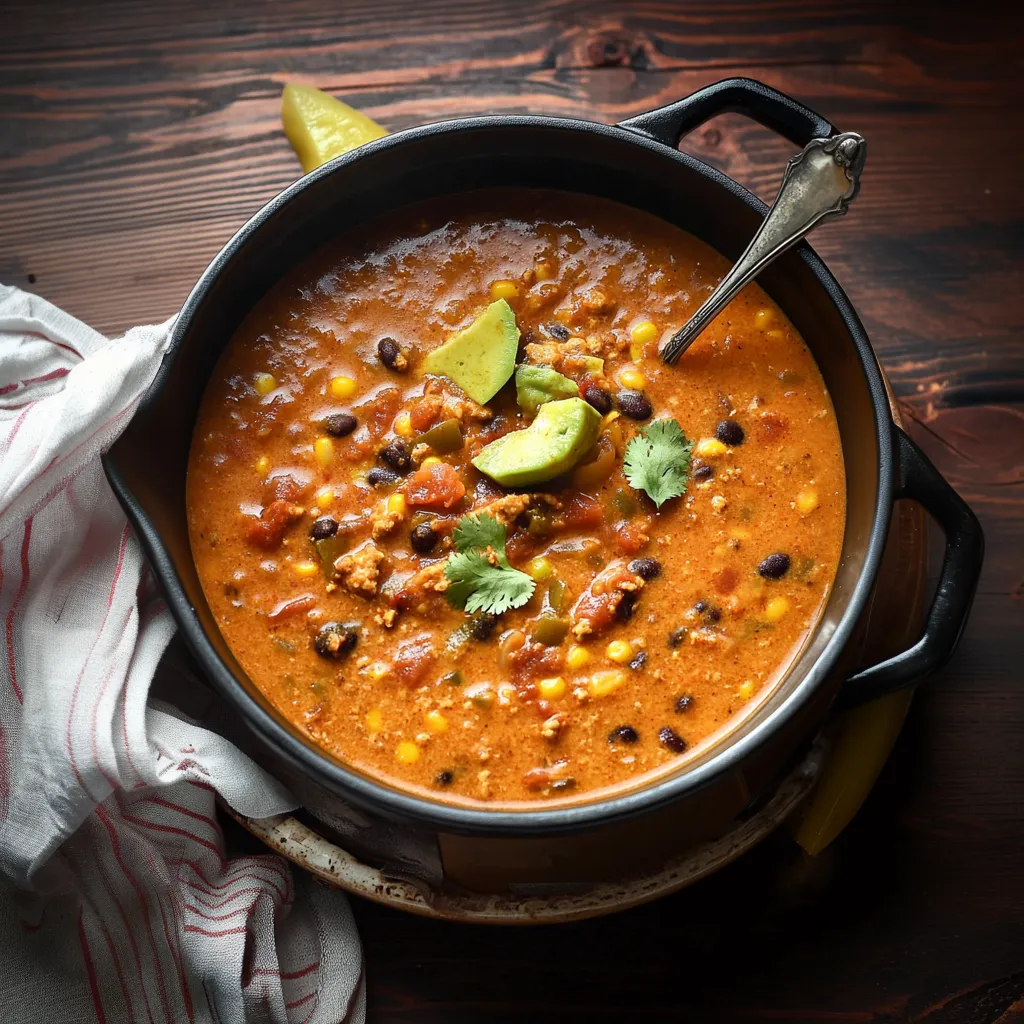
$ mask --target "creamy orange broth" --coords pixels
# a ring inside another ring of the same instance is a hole
[[[392,784],[453,801],[529,802],[575,799],[676,765],[783,675],[819,615],[835,573],[844,530],[844,471],[834,411],[814,361],[793,326],[760,289],[750,285],[674,368],[658,362],[657,346],[684,322],[728,267],[702,242],[648,215],[605,201],[558,193],[491,191],[407,210],[322,249],[275,287],[252,311],[228,347],[206,391],[191,450],[187,504],[193,552],[207,599],[228,643],[255,684],[301,730],[339,759]],[[521,331],[520,359],[553,365],[613,414],[606,416],[596,461],[549,485],[525,489],[527,507],[472,468],[469,461],[488,441],[526,425],[511,382],[483,409],[447,380],[420,373],[421,360],[500,295],[509,299]],[[530,603],[491,622],[450,607],[438,586],[458,518],[486,508],[508,516],[508,559],[539,579]],[[622,476],[622,449],[647,422],[635,400],[622,400],[623,382],[642,389],[655,418],[674,417],[696,446],[686,493],[657,509]],[[416,447],[415,435],[449,418],[460,421],[464,447],[433,458],[451,469],[416,468],[432,452]],[[325,568],[309,534],[318,517],[338,524],[337,543]],[[395,475],[377,452],[400,440],[414,466]],[[317,634],[329,622],[352,624],[327,644],[317,651]],[[559,620],[548,645],[534,641],[541,617]],[[604,374],[586,376],[580,354],[604,358]]]

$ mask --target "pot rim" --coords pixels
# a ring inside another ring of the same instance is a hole
[[[874,407],[878,464],[878,493],[862,571],[852,588],[846,608],[820,655],[784,702],[732,742],[727,736],[703,763],[618,794],[568,806],[536,810],[497,810],[445,803],[394,788],[351,770],[280,725],[235,676],[216,652],[193,609],[160,536],[122,478],[117,465],[116,445],[103,458],[108,478],[137,533],[165,591],[169,607],[186,642],[217,689],[260,738],[295,767],[355,806],[390,819],[443,831],[484,836],[517,837],[566,834],[618,822],[664,807],[728,774],[799,712],[829,676],[863,611],[878,572],[894,497],[892,419],[882,375],[860,319],[830,270],[805,241],[792,250],[805,263],[839,313],[853,341]],[[700,174],[733,195],[763,217],[768,207],[734,180],[700,160],[630,128],[580,119],[537,115],[485,115],[435,122],[398,131],[336,158],[296,180],[268,202],[239,229],[207,266],[188,296],[176,320],[162,364],[140,404],[138,413],[149,407],[163,387],[168,372],[191,327],[193,317],[234,255],[273,217],[302,192],[360,160],[428,137],[468,131],[527,128],[582,132],[645,148]]]

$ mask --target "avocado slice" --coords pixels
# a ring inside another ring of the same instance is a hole
[[[494,302],[467,327],[429,354],[423,363],[424,372],[446,376],[460,387],[474,401],[484,404],[496,394],[513,373],[520,334],[513,311],[505,299],[500,299]]]
[[[516,379],[517,400],[521,409],[528,414],[535,414],[541,405],[554,400],[577,396],[579,392],[578,384],[552,369],[547,367],[524,364],[519,366],[516,371]]]
[[[570,470],[595,445],[602,417],[593,407],[578,397],[543,404],[533,422],[527,428],[507,434],[486,446],[471,462],[476,468],[503,486],[520,487],[546,482]]]

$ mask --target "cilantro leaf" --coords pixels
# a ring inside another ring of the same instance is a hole
[[[629,442],[624,455],[624,470],[628,483],[635,489],[644,491],[659,508],[666,500],[683,495],[688,481],[693,442],[688,442],[678,422],[673,419],[662,419],[654,422]]]
[[[503,563],[507,565],[505,559],[506,527],[488,514],[476,515],[470,514],[460,519],[453,532],[453,542],[458,553],[463,553],[478,549],[492,548]]]
[[[522,606],[533,596],[535,581],[527,574],[507,566],[495,566],[490,563],[485,553],[478,551],[451,554],[445,567],[445,574],[450,582],[445,595],[449,602],[456,607],[463,608],[467,613],[486,612],[497,614]]]
[[[461,518],[452,535],[456,552],[450,555],[445,566],[445,575],[450,583],[445,595],[449,603],[470,613],[483,612],[498,614],[523,605],[532,597],[536,584],[529,575],[513,568],[508,563],[505,551],[507,528],[491,516],[485,514],[480,516],[469,515]],[[494,554],[497,564],[492,564],[488,549]]]

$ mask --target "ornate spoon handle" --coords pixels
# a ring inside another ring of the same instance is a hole
[[[857,192],[866,154],[866,142],[862,136],[852,132],[813,140],[788,163],[778,195],[756,235],[730,271],[685,325],[663,347],[661,354],[666,363],[673,364],[738,292],[778,256],[797,242],[816,225],[825,219],[845,214]]]

